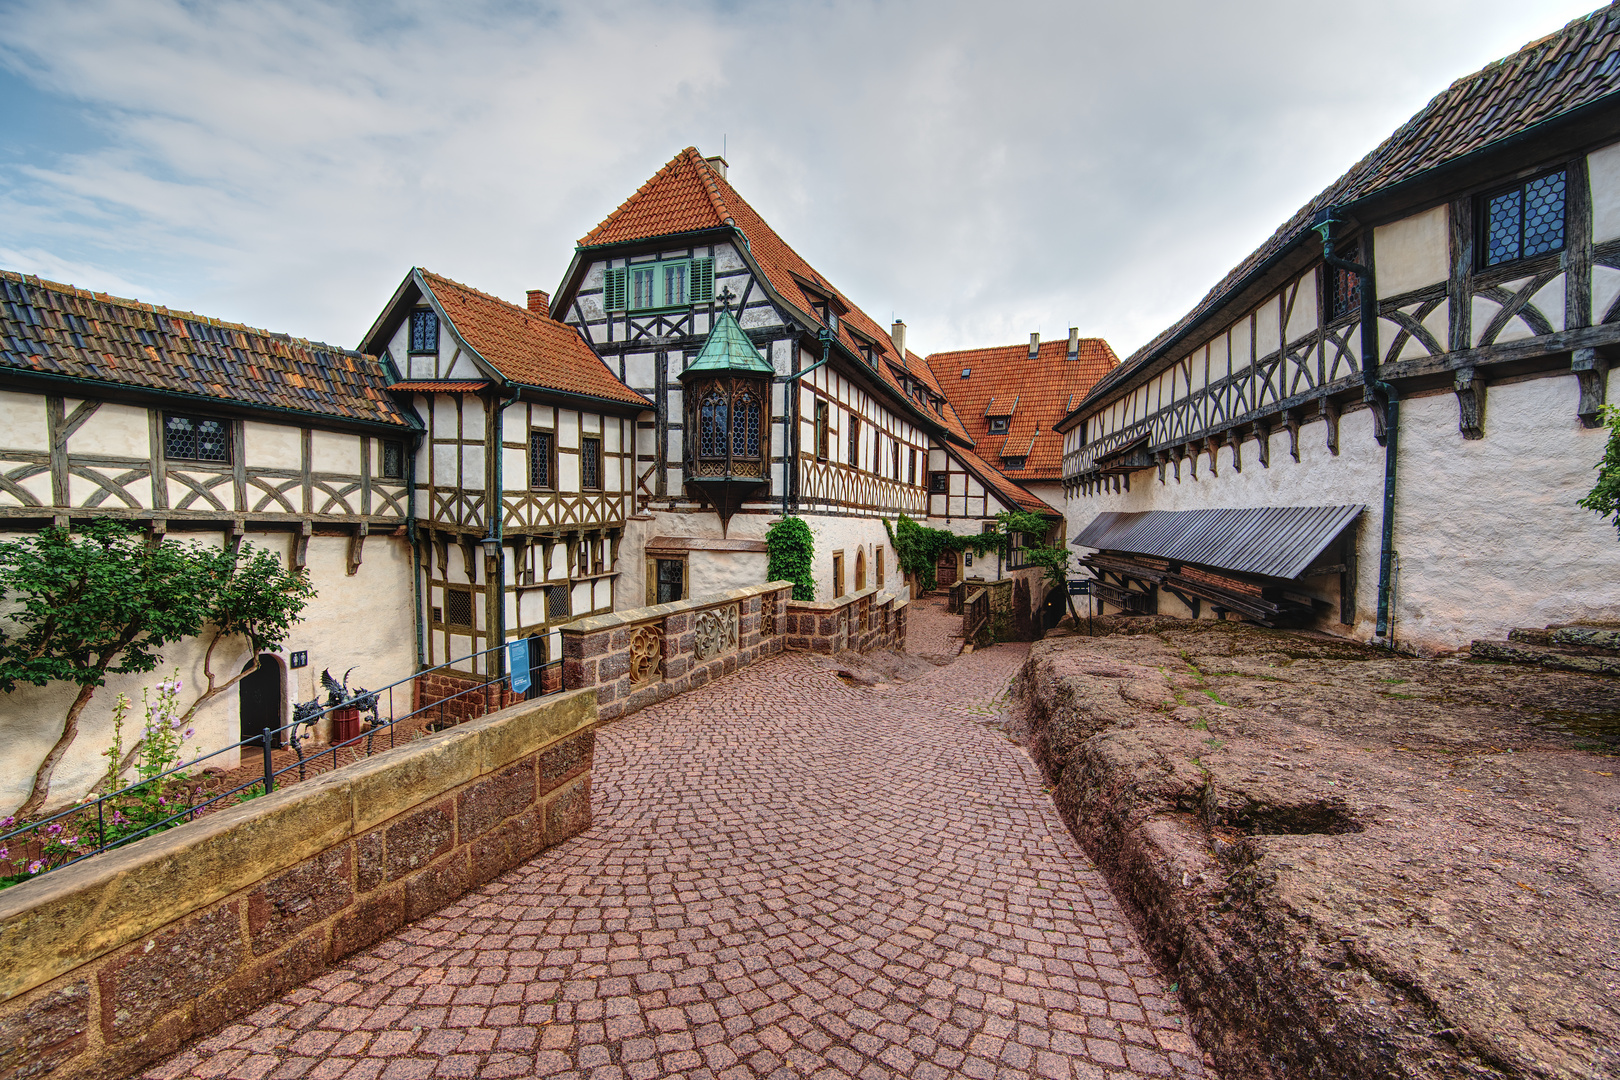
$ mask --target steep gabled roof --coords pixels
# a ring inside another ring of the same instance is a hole
[[[417,272],[461,338],[509,381],[529,386],[651,408],[651,404],[616,378],[573,327],[418,267]]]
[[[951,447],[948,452],[957,456],[970,471],[1005,503],[1024,511],[1062,517],[1061,513],[1005,475],[997,468],[970,450],[960,447]]]
[[[826,325],[815,313],[811,292],[823,293],[844,309],[838,320],[838,339],[858,356],[863,342],[875,344],[874,373],[888,386],[960,441],[970,441],[963,427],[943,409],[918,403],[906,393],[896,367],[940,397],[945,395],[926,364],[909,351],[902,357],[887,331],[827,281],[793,250],[692,146],[677,155],[578,243],[583,247],[604,246],[727,227],[739,230],[748,240],[748,251],[774,292],[811,326]]]
[[[409,427],[409,421],[386,392],[387,373],[375,357],[284,335],[0,270],[0,369],[66,377],[225,402],[300,412],[317,416]]]
[[[1067,359],[1068,340],[1064,338],[1040,343],[1037,358],[1030,360],[1027,344],[930,354],[927,361],[960,416],[967,417],[967,430],[980,452],[1026,457],[1025,467],[1017,472],[1018,478],[1030,480],[1058,480],[1062,473],[1062,435],[1053,429],[1071,407],[1120,362],[1104,339],[1080,338],[1077,360]],[[990,418],[1011,416],[1005,439],[988,434]],[[971,372],[966,379],[961,374],[965,368]]]
[[[1620,2],[1568,23],[1562,30],[1532,42],[1517,52],[1453,83],[1335,182],[1299,210],[1266,241],[1220,281],[1188,314],[1141,348],[1095,387],[1099,395],[1123,382],[1236,293],[1274,258],[1301,240],[1323,211],[1348,205],[1529,130],[1536,125],[1620,91]]]

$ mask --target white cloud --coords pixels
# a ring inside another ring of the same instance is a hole
[[[352,346],[410,265],[425,265],[502,296],[557,284],[575,241],[685,144],[713,153],[728,135],[733,182],[799,251],[880,321],[905,316],[916,347],[951,348],[1065,333],[1071,322],[1127,352],[1174,319],[1293,211],[1449,82],[1581,12],[1569,4],[1370,0],[1317,7],[1272,0],[1247,4],[878,3],[843,0],[788,5],[687,2],[400,4],[389,9],[307,0],[204,4],[167,0],[0,1],[0,61],[44,90],[75,101],[108,138],[97,150],[51,155],[0,172],[0,261],[11,267]]]

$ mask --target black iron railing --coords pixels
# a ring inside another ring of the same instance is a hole
[[[466,715],[475,707],[480,715],[499,708],[511,699],[510,674],[492,675],[457,669],[457,664],[475,668],[474,660],[505,649],[504,644],[425,670],[381,688],[359,692],[316,711],[301,713],[294,721],[190,760],[174,768],[0,833],[0,888],[63,867],[189,821],[209,811],[274,792],[277,785],[306,779],[310,772],[326,772],[396,745],[402,731],[421,737],[409,722],[428,715],[427,730],[442,730],[472,717]],[[454,679],[483,679],[424,705],[414,703],[402,714],[394,707],[397,688],[418,686],[418,679],[442,673]],[[240,757],[256,749],[263,752],[263,770],[244,780],[239,764],[235,778],[214,786],[196,776],[212,760],[236,751]],[[305,742],[321,718],[349,710],[370,716],[365,729],[339,740],[334,719],[334,739],[327,745],[306,751]],[[532,686],[524,695],[529,698],[562,692],[561,660],[530,669]],[[145,811],[137,819],[124,812],[138,805]],[[0,828],[15,824],[7,817]]]

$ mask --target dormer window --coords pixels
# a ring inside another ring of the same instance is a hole
[[[1027,458],[1019,455],[1018,457],[1004,457],[1002,460],[1004,468],[1008,470],[1022,470],[1025,466]]]
[[[961,379],[968,379],[971,374],[971,368],[963,368],[961,372]]]
[[[989,434],[996,435],[1001,434],[1005,434],[1009,431],[1010,423],[1010,417],[991,417],[989,420]]]
[[[438,352],[439,336],[439,325],[436,313],[428,309],[418,309],[411,313],[410,345],[408,350],[412,353],[434,353]]]

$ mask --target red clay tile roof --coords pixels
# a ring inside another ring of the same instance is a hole
[[[418,271],[462,339],[510,380],[525,385],[652,408],[651,403],[624,385],[607,367],[573,327],[418,267]]]
[[[863,338],[875,341],[880,357],[875,366],[881,379],[928,418],[945,427],[957,440],[968,441],[967,431],[944,410],[916,403],[892,368],[900,368],[939,397],[944,394],[925,362],[909,351],[903,358],[895,348],[890,333],[815,272],[692,147],[681,151],[600,224],[578,242],[583,246],[600,246],[724,227],[736,227],[749,241],[749,251],[775,292],[811,325],[820,326],[805,285],[831,296],[845,311],[840,317],[839,340],[858,355]]]
[[[949,452],[959,457],[971,472],[998,494],[1002,501],[1027,512],[1047,514],[1061,517],[1060,512],[1012,480],[991,464],[971,451],[960,447],[951,447]]]
[[[1100,393],[1116,385],[1147,364],[1240,289],[1247,278],[1302,237],[1324,209],[1345,206],[1528,129],[1534,125],[1620,91],[1620,2],[1589,14],[1454,83],[1314,199],[1310,201],[1213,288],[1188,314],[1130,356],[1123,365],[1095,387]]]
[[[0,368],[63,376],[328,417],[409,426],[406,417],[386,392],[386,372],[375,358],[322,344],[0,270]]]
[[[399,382],[390,385],[389,389],[394,391],[431,393],[448,392],[478,392],[494,384],[488,381],[456,380],[420,380]]]
[[[967,430],[981,452],[1027,457],[1024,469],[1015,471],[1018,478],[1036,481],[1062,479],[1062,436],[1053,427],[1103,376],[1120,362],[1104,339],[1080,338],[1078,360],[1067,360],[1067,337],[1041,343],[1037,360],[1029,360],[1027,343],[1002,347],[935,353],[927,360],[959,415],[969,418]],[[1014,403],[1006,438],[989,434],[989,417],[1005,415]],[[964,368],[972,372],[967,379],[960,377]]]

